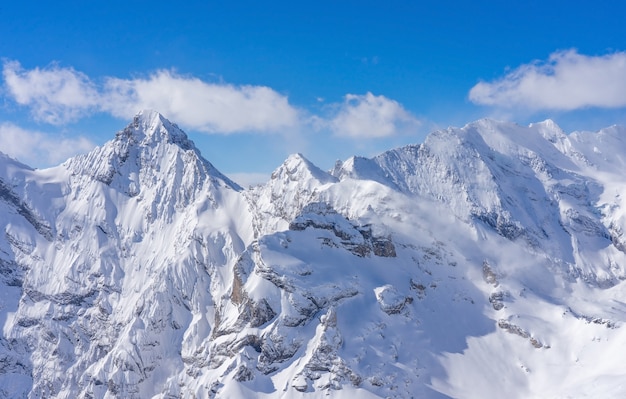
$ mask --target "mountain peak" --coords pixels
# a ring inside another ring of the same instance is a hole
[[[116,140],[122,140],[147,145],[163,142],[176,144],[186,150],[193,148],[193,145],[185,133],[175,124],[170,121],[157,111],[151,110],[142,110],[135,115],[132,122],[125,128],[116,134]]]
[[[534,123],[532,123],[528,126],[544,126],[552,128],[556,128],[560,129],[560,128],[557,123],[553,120],[549,118],[545,120],[540,122]]]
[[[541,122],[531,123],[527,126],[532,129],[537,129],[541,132],[548,131],[558,132],[562,132],[562,130],[554,120],[550,119],[547,119]]]
[[[301,153],[296,153],[289,156],[279,168],[272,173],[272,179],[280,178],[278,177],[284,175],[289,176],[289,180],[298,180],[301,178],[313,178],[322,183],[328,183],[338,181],[335,177],[322,170],[306,158]]]
[[[137,195],[143,186],[164,182],[163,177],[167,175],[169,180],[175,176],[188,183],[190,191],[194,185],[200,188],[208,177],[211,181],[221,180],[226,186],[238,191],[242,188],[217,170],[211,163],[204,159],[194,144],[180,128],[156,111],[144,110],[136,114],[131,123],[117,133],[114,139],[86,154],[72,158],[64,165],[76,175],[88,175],[103,183],[116,188],[132,196]]]

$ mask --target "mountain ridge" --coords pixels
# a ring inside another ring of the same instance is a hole
[[[154,111],[143,111],[109,143],[51,169],[35,170],[0,156],[0,220],[5,236],[0,242],[0,397],[137,397],[414,397],[525,397],[587,394],[593,396],[622,393],[619,383],[625,376],[619,364],[625,341],[626,297],[621,286],[626,276],[626,208],[622,196],[626,181],[620,174],[623,127],[608,128],[596,134],[578,133],[568,136],[551,120],[525,127],[486,119],[433,133],[423,143],[390,150],[372,158],[353,157],[325,173],[299,153],[288,157],[265,184],[244,191],[205,160],[182,130]]]

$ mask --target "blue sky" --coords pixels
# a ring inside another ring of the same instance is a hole
[[[273,171],[290,153],[299,152],[326,170],[336,161],[354,155],[370,156],[400,145],[422,142],[428,132],[488,117],[525,124],[552,118],[566,131],[595,130],[614,124],[626,125],[626,7],[621,2],[469,1],[323,1],[309,2],[195,1],[173,2],[113,1],[83,2],[6,2],[0,6],[0,54],[3,75],[0,84],[0,150],[36,167],[49,166],[110,139],[142,108],[156,109],[184,129],[214,166],[245,184]]]

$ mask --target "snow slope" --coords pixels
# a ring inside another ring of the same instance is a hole
[[[0,159],[0,222],[5,232],[0,244],[0,397],[101,398],[242,397],[274,398],[359,397],[370,398],[623,397],[626,371],[620,361],[626,354],[626,294],[625,179],[626,130],[618,127],[566,135],[552,120],[525,126],[486,120],[432,133],[423,144],[394,149],[370,159],[354,156],[325,173],[299,153],[288,158],[264,185],[244,190],[214,168],[179,128],[154,111],[143,111],[109,143],[54,168],[36,171],[3,155]]]

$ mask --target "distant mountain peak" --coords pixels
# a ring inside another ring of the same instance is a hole
[[[545,120],[540,122],[535,123],[531,123],[530,126],[536,125],[540,126],[544,126],[553,128],[557,128],[560,129],[560,128],[557,123],[553,120],[549,118]]]
[[[272,179],[274,180],[283,176],[289,176],[288,180],[295,180],[293,179],[301,180],[302,177],[309,178],[313,178],[322,183],[329,183],[338,181],[335,177],[322,170],[306,158],[300,153],[296,153],[289,156],[283,163],[283,164],[272,173]]]
[[[566,139],[566,134],[561,128],[558,124],[551,119],[547,119],[543,121],[536,123],[531,123],[529,126],[530,129],[535,129],[547,140],[554,144],[558,142]]]

